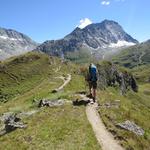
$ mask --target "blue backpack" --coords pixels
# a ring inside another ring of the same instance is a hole
[[[97,70],[96,66],[92,64],[93,65],[90,65],[89,69],[89,73],[90,77],[89,80],[92,81],[97,81]]]

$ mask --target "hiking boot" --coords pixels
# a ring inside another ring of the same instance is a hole
[[[94,104],[93,100],[92,102],[91,100],[90,104]]]
[[[96,100],[95,97],[93,97],[93,101],[95,104]]]

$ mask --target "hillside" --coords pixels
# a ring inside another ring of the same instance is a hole
[[[150,40],[147,41],[132,47],[125,49],[121,52],[113,57],[112,60],[115,64],[126,67],[126,68],[130,69],[131,73],[132,71],[138,81],[141,83],[148,83],[150,80]]]
[[[45,148],[54,150],[57,149],[92,149],[97,150],[101,148],[91,126],[86,113],[89,110],[90,115],[90,105],[86,106],[86,102],[81,93],[88,94],[88,86],[83,76],[88,66],[84,65],[76,65],[70,62],[62,60],[58,58],[35,52],[31,52],[24,55],[6,60],[0,64],[0,109],[0,119],[1,121],[2,116],[11,113],[15,113],[18,115],[22,115],[21,120],[27,125],[26,129],[17,129],[2,136],[0,136],[1,148],[10,149],[43,149]],[[150,134],[150,127],[148,122],[149,118],[149,113],[150,85],[143,80],[143,75],[141,75],[141,70],[133,69],[133,74],[139,77],[138,82],[138,92],[130,89],[134,87],[130,82],[133,77],[129,71],[121,67],[114,66],[112,63],[105,61],[97,64],[99,77],[103,80],[98,81],[97,99],[98,103],[94,110],[99,112],[100,117],[107,128],[106,132],[110,131],[115,139],[126,149],[146,150],[149,148]],[[144,135],[140,136],[130,131],[118,128],[117,124],[127,120],[133,121],[144,130]],[[63,102],[63,105],[48,107],[38,107],[40,101],[48,100],[52,103],[57,103],[57,101]],[[64,81],[66,81],[69,73],[71,76],[71,81],[65,86],[63,90],[56,92],[62,85]],[[124,80],[125,92],[121,93],[123,80]],[[122,73],[121,82],[117,82],[119,78],[118,78]],[[2,121],[0,122],[0,129],[3,126]],[[147,77],[146,72],[144,77]]]
[[[86,117],[85,110],[85,106],[76,107],[72,105],[71,100],[76,99],[73,96],[75,93],[84,89],[84,82],[83,77],[79,76],[77,66],[69,62],[61,62],[61,60],[57,58],[34,52],[14,58],[8,60],[0,64],[1,68],[0,73],[0,88],[1,94],[0,101],[0,119],[1,121],[1,116],[5,113],[11,112],[19,114],[21,113],[30,114],[32,115],[25,115],[22,119],[27,125],[27,129],[18,129],[6,135],[0,136],[1,148],[4,149],[45,149],[45,148],[54,150],[55,149],[77,149],[94,149],[98,150],[100,147],[95,137],[91,127]],[[58,107],[47,108],[43,108],[39,109],[37,106],[41,99],[59,100],[64,99],[66,104]],[[63,82],[62,77],[66,78],[66,77],[69,72],[72,76],[72,81],[66,86],[64,90],[57,93],[52,93],[52,91],[64,83]],[[2,128],[2,122],[0,121],[0,129]],[[68,67],[70,68],[68,71]]]
[[[133,68],[138,66],[145,65],[150,63],[150,40],[147,41],[140,44],[138,44],[135,46],[122,50],[118,55],[114,56],[115,57],[111,60],[116,64],[118,64],[124,66],[128,68]]]

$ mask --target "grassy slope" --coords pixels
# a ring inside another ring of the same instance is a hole
[[[145,64],[149,64],[150,62],[150,41],[147,41],[147,42],[134,46],[130,47],[126,49],[125,49],[122,51],[117,55],[113,57],[112,61],[117,64],[130,68],[137,67],[135,66],[140,66]]]
[[[80,76],[76,74],[76,66],[69,64],[67,65],[63,64],[57,59],[48,58],[48,56],[35,53],[30,53],[24,56],[16,58],[17,63],[14,62],[14,59],[2,64],[6,66],[7,72],[11,74],[17,78],[12,79],[11,76],[8,76],[1,71],[0,78],[2,82],[1,87],[1,93],[4,95],[1,100],[8,101],[4,103],[1,101],[0,108],[0,114],[10,111],[17,112],[24,111],[28,111],[33,109],[37,109],[36,103],[32,103],[34,99],[40,100],[40,98],[47,98],[51,99],[66,98],[72,100],[73,94],[77,91],[83,90],[83,86],[79,85],[84,85],[84,81]],[[100,149],[91,127],[88,122],[86,116],[85,111],[85,107],[73,107],[71,103],[65,105],[58,108],[43,108],[39,113],[35,114],[29,118],[25,118],[24,122],[27,123],[27,129],[23,130],[17,129],[17,130],[2,137],[0,137],[1,147],[3,149],[56,149],[85,149],[87,150]],[[68,86],[61,93],[55,94],[50,92],[57,87],[62,84],[62,80],[54,78],[63,75],[67,75],[69,66],[69,73],[72,73],[72,79]],[[56,72],[52,70],[58,67],[58,63],[61,67],[60,71]],[[35,61],[33,59],[36,57]]]
[[[144,86],[140,86],[139,93],[137,93],[129,92],[126,96],[122,96],[118,94],[119,92],[118,90],[111,88],[109,88],[105,91],[101,91],[98,93],[99,97],[99,103],[103,104],[107,102],[113,102],[116,100],[120,100],[120,107],[118,108],[99,108],[100,114],[104,122],[108,129],[109,130],[114,134],[116,138],[120,140],[120,143],[124,145],[124,147],[128,148],[129,149],[144,150],[148,150],[150,146],[150,123],[149,125],[150,102],[149,104],[150,95],[144,92],[145,87],[150,93],[150,85],[142,85]],[[126,121],[127,120],[133,121],[145,130],[145,135],[141,137],[135,135],[134,133],[120,129],[118,129],[115,125],[122,122]]]
[[[116,100],[120,100],[120,106],[117,110],[117,108],[99,108],[100,114],[105,124],[110,131],[114,134],[117,139],[119,139],[121,144],[128,149],[145,150],[149,150],[150,148],[150,121],[149,123],[150,117],[150,67],[149,63],[150,57],[150,48],[149,43],[143,43],[143,44],[129,48],[123,51],[113,59],[114,62],[119,65],[127,67],[128,71],[132,72],[136,79],[138,83],[139,87],[139,93],[129,92],[124,96],[119,95],[120,91],[118,89],[110,88],[109,88],[105,91],[98,91],[99,103],[103,104],[107,102],[112,102]],[[129,120],[133,121],[145,130],[145,132],[144,136],[140,137],[131,132],[119,129],[115,126],[116,124],[127,120]],[[141,60],[142,60],[140,64],[139,62],[139,58],[142,54]]]

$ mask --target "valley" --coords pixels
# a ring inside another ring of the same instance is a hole
[[[0,83],[1,81],[0,90],[1,94],[0,103],[0,113],[1,115],[7,112],[12,112],[18,114],[24,112],[30,112],[34,111],[37,112],[27,117],[23,117],[23,121],[27,125],[27,129],[18,129],[0,137],[1,145],[2,148],[10,149],[14,148],[15,149],[41,149],[45,148],[50,149],[101,149],[92,129],[92,127],[88,121],[86,114],[86,105],[73,106],[73,101],[83,99],[75,93],[85,92],[88,93],[88,86],[81,71],[82,69],[87,67],[87,64],[83,64],[79,66],[79,64],[75,64],[69,61],[63,61],[59,58],[36,52],[31,52],[21,56],[12,58],[2,62],[0,65]],[[134,148],[138,150],[149,148],[150,132],[150,128],[147,122],[149,119],[149,102],[150,94],[149,96],[150,87],[147,81],[149,74],[149,70],[147,65],[145,65],[138,68],[126,69],[134,75],[138,83],[138,92],[128,91],[124,96],[120,95],[120,90],[118,86],[114,87],[108,87],[104,90],[98,89],[97,99],[98,103],[97,110],[101,118],[107,129],[120,144],[126,149],[130,149]],[[116,124],[127,120],[133,121],[145,130],[144,136],[138,136],[131,132],[118,128]],[[38,108],[38,104],[41,99],[57,100],[61,99],[67,102],[63,105],[58,107],[57,106],[50,108],[48,107]],[[118,102],[117,107],[105,107],[105,104],[112,104],[117,100]],[[64,81],[70,78],[67,74],[71,74],[71,81],[64,86]],[[104,69],[109,67],[107,66],[107,62],[104,62]],[[52,93],[55,89],[60,89],[60,91]],[[3,126],[2,121],[0,125]],[[63,89],[59,88],[63,86]],[[146,72],[141,71],[142,69]]]

